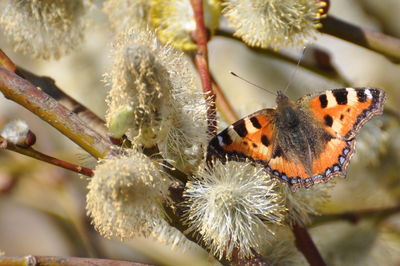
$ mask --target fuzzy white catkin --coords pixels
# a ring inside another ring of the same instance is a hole
[[[77,0],[72,1],[68,0],[50,0],[46,1],[32,0],[7,0],[0,16],[0,26],[7,37],[13,44],[15,51],[22,52],[36,58],[48,59],[53,58],[57,59],[68,53],[78,45],[83,40],[83,32],[86,26],[85,15],[89,6],[91,1]]]
[[[168,182],[161,174],[158,166],[142,153],[133,151],[129,151],[127,155],[120,156],[102,160],[95,169],[95,173],[88,184],[87,205],[87,211],[96,229],[104,236],[109,238],[114,237],[118,237],[122,239],[130,239],[137,236],[141,236],[148,237],[160,224],[164,223],[164,214],[162,204],[167,198]]]
[[[204,96],[200,89],[194,85],[194,76],[184,55],[170,46],[161,44],[150,29],[141,27],[131,29],[121,34],[114,46],[114,65],[112,71],[105,78],[112,88],[107,99],[108,109],[106,117],[108,128],[113,136],[120,137],[125,133],[134,145],[143,145],[147,147],[157,145],[163,157],[176,167],[185,172],[194,170],[203,158],[208,139],[207,134],[207,110]]]
[[[229,259],[236,247],[239,251],[238,256],[243,258],[252,256],[253,250],[258,252],[262,243],[273,237],[274,225],[280,225],[284,218],[286,210],[279,194],[275,192],[275,181],[270,179],[262,168],[254,166],[248,163],[229,161],[224,164],[217,160],[211,169],[200,168],[193,180],[188,183],[184,195],[186,201],[187,211],[184,219],[189,226],[189,230],[199,237],[217,258],[224,256]]]
[[[251,46],[257,46],[257,47],[278,49],[293,46],[299,46],[316,36],[316,28],[321,26],[320,21],[322,9],[327,4],[322,1],[308,0],[228,0],[224,2],[223,13],[231,26],[235,29],[235,35],[243,39],[244,42]]]

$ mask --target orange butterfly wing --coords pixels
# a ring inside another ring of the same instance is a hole
[[[300,107],[309,111],[311,116],[322,125],[322,127],[334,137],[329,141],[325,145],[324,151],[318,157],[314,159],[312,169],[315,182],[325,181],[332,177],[340,175],[345,176],[345,170],[354,151],[355,143],[355,137],[360,129],[372,116],[383,113],[383,107],[385,100],[385,92],[379,89],[373,88],[344,88],[329,90],[318,94],[305,96],[299,99],[297,103]]]
[[[237,121],[233,124],[221,132],[209,142],[208,152],[218,156],[221,160],[230,159],[243,160],[247,158],[256,161],[268,161],[272,153],[272,147],[274,132],[273,119],[275,111],[274,109],[264,109]]]
[[[216,155],[223,160],[240,160],[249,159],[260,164],[273,176],[289,184],[293,191],[302,186],[308,187],[315,183],[324,182],[335,176],[345,175],[345,170],[354,151],[355,143],[355,136],[364,123],[368,121],[373,115],[382,113],[386,94],[382,90],[370,88],[347,88],[330,90],[317,94],[304,96],[298,100],[295,107],[307,113],[307,121],[303,121],[306,125],[314,128],[314,132],[320,132],[313,140],[308,139],[309,145],[314,144],[314,151],[313,155],[311,169],[307,171],[305,165],[294,156],[286,154],[276,141],[277,129],[275,123],[276,109],[265,109],[255,113],[236,122],[220,133],[209,142],[208,154]]]

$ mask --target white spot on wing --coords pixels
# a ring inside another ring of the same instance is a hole
[[[353,88],[346,88],[346,89],[348,93],[347,97],[348,103],[349,105],[353,105],[353,104],[358,102],[357,93]]]
[[[372,95],[369,89],[365,89],[365,94],[368,96],[366,97],[370,99],[371,97],[372,99]]]
[[[247,132],[251,134],[256,132],[260,129],[255,128],[251,122],[249,118],[245,118],[245,125]]]
[[[217,136],[218,142],[220,146],[224,146],[223,138],[221,136]]]
[[[327,103],[327,108],[329,108],[337,106],[337,102],[336,99],[333,94],[332,91],[328,90],[330,91],[326,91],[327,100],[328,104]]]
[[[228,129],[228,133],[231,138],[233,142],[241,142],[242,139],[236,132],[233,128],[233,126],[230,126]]]

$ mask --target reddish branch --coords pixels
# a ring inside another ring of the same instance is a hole
[[[208,105],[207,116],[208,126],[208,130],[209,136],[215,136],[217,128],[216,119],[216,107],[215,103],[216,99],[216,96],[213,91],[211,77],[209,72],[208,57],[208,53],[207,44],[209,36],[207,29],[204,22],[203,4],[203,0],[191,0],[192,5],[194,14],[194,18],[196,22],[196,29],[195,40],[197,44],[198,48],[195,57],[195,61],[200,77],[203,89]]]
[[[7,149],[39,160],[61,167],[65,169],[91,177],[94,175],[93,170],[88,168],[84,167],[71,163],[52,157],[42,153],[30,147],[26,148],[15,145],[0,137],[0,149]]]
[[[295,243],[297,248],[304,256],[308,262],[311,266],[322,266],[326,265],[326,264],[323,259],[313,241],[308,232],[306,228],[297,224],[295,224],[292,228],[295,238]]]
[[[386,56],[392,59],[396,62],[400,62],[400,39],[396,38],[374,31],[356,26],[349,23],[341,20],[332,16],[328,16],[320,21],[324,26],[319,30],[323,33],[329,34],[342,39],[361,46]]]
[[[96,158],[101,158],[106,156],[110,150],[111,142],[86,125],[76,114],[72,112],[32,84],[14,73],[9,71],[2,67],[0,67],[0,89],[6,98],[15,102],[23,106],[54,127],[81,147]]]
[[[217,107],[224,118],[227,122],[231,124],[239,120],[239,117],[238,117],[229,101],[227,99],[224,93],[218,84],[212,76],[212,83],[214,91],[216,95],[216,103]]]
[[[61,257],[39,256],[35,256],[29,255],[24,257],[0,257],[0,265],[8,265],[23,266],[27,265],[31,266],[48,265],[58,266],[67,265],[85,265],[108,266],[144,266],[149,264],[116,260],[104,259],[87,258],[69,257]]]

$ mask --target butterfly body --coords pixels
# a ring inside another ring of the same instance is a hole
[[[379,89],[367,88],[346,88],[330,90],[302,97],[296,102],[291,101],[282,92],[278,92],[276,101],[278,106],[273,109],[263,109],[236,122],[224,130],[210,141],[208,149],[209,155],[217,157],[223,160],[243,160],[248,159],[263,166],[270,175],[286,183],[294,190],[300,187],[308,187],[316,183],[322,182],[339,175],[345,176],[345,170],[354,151],[355,141],[354,137],[364,123],[374,115],[382,113],[385,99],[385,92]]]

